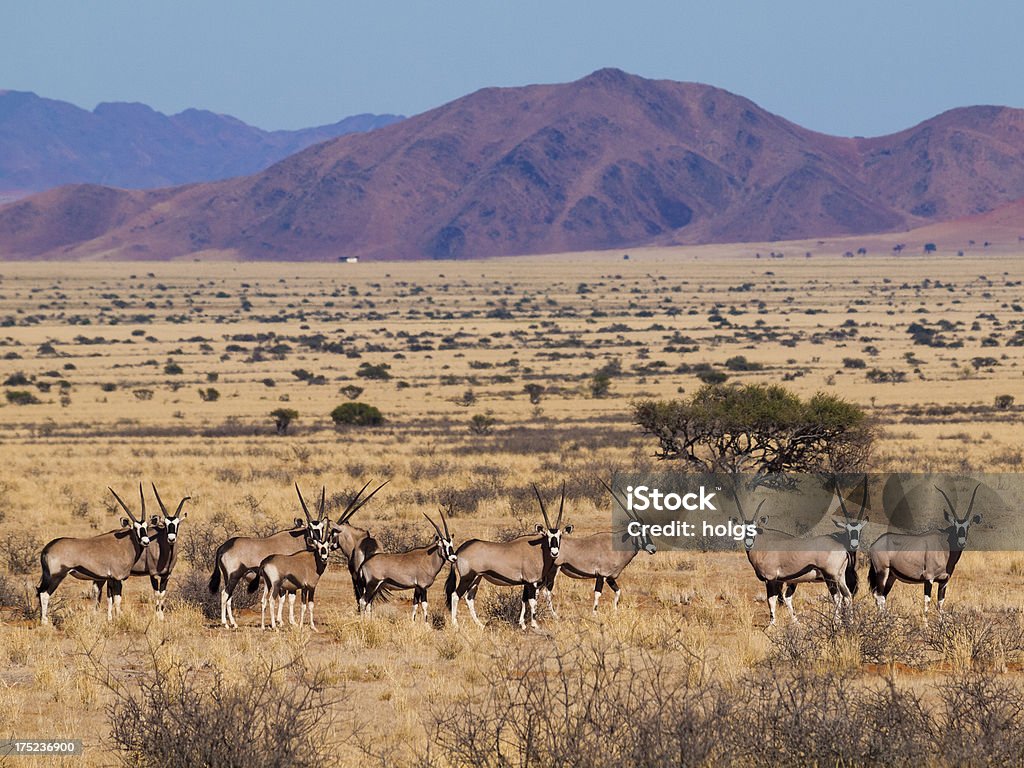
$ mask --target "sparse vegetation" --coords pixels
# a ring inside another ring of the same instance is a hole
[[[271,412],[270,416],[274,421],[277,434],[281,435],[285,435],[291,423],[300,417],[298,411],[290,408],[278,408]]]
[[[372,427],[379,426],[384,423],[384,418],[379,409],[373,406],[360,402],[350,402],[339,405],[332,410],[330,416],[336,426],[355,426]]]

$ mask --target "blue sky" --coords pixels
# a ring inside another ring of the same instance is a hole
[[[1024,2],[1005,0],[975,3],[925,0],[702,0],[617,0],[372,0],[356,3],[340,0],[48,0],[22,3],[5,2],[0,10],[0,88],[28,90],[90,108],[100,101],[141,101],[168,113],[194,106],[231,114],[265,128],[293,128],[330,122],[361,111],[415,114],[485,86],[570,81],[607,65],[648,77],[705,82],[744,95],[768,109],[812,129],[844,135],[875,135],[898,130],[951,107],[982,103],[1024,107]]]

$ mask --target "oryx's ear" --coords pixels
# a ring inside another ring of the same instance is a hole
[[[834,518],[832,520],[834,524],[837,528],[845,528],[845,524]]]
[[[629,534],[627,533],[623,533],[621,537],[621,542],[626,542],[631,538]]]
[[[980,513],[975,515],[972,519],[973,524],[980,524],[982,521],[982,516]]]
[[[536,532],[541,533],[545,531],[545,527],[541,524],[537,524],[536,527]]]
[[[860,522],[863,524],[869,522],[869,515],[865,515],[861,518]]]
[[[154,515],[150,517],[150,524],[154,526],[158,526],[159,520],[158,516]]]
[[[769,519],[767,515],[762,515],[757,521],[758,524],[763,526],[767,524],[768,520]]]
[[[180,515],[179,514],[179,519],[184,519],[188,517],[188,512],[185,512]]]
[[[305,527],[305,522],[302,518],[295,517],[293,520],[293,527]]]
[[[572,533],[574,526],[571,524],[564,527],[563,530],[564,533],[568,534]]]
[[[130,525],[130,520],[127,518],[121,518],[120,525],[123,527],[129,527]]]

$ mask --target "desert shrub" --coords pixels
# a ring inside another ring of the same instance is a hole
[[[602,370],[598,370],[591,378],[588,385],[591,396],[595,398],[602,398],[607,396],[610,391],[612,382],[609,374]]]
[[[221,616],[220,594],[211,594],[208,587],[212,566],[208,571],[196,568],[180,575],[176,572],[170,584],[174,589],[177,600],[184,604],[198,608],[207,619],[219,620]],[[232,607],[235,612],[253,607],[259,600],[259,591],[250,593],[247,589],[249,579],[242,579],[233,592]]]
[[[488,435],[492,433],[497,421],[489,412],[481,414],[474,414],[471,418],[469,424],[469,428],[472,433],[478,435]]]
[[[41,401],[32,393],[24,390],[6,390],[6,398],[8,402],[14,405],[26,405],[37,404]]]
[[[864,411],[858,406],[832,395],[819,393],[805,400],[780,385],[705,385],[687,400],[637,401],[632,406],[634,423],[646,434],[657,438],[661,449],[660,458],[682,460],[692,467],[706,471],[835,472],[853,471],[867,461],[873,441],[873,434]]]
[[[132,684],[121,684],[109,675],[105,678],[115,697],[108,709],[110,739],[122,763],[136,768],[258,765],[266,768],[334,765],[336,744],[332,709],[337,703],[323,673],[306,671],[298,662],[256,665],[248,674],[236,680],[228,678],[221,669],[205,670],[205,665],[176,660],[168,662],[157,661],[155,653],[147,669]]]
[[[718,385],[722,384],[728,379],[728,375],[721,371],[709,370],[697,372],[696,376],[704,385]]]
[[[152,389],[142,388],[133,391],[133,394],[137,400],[142,401],[148,401],[152,399],[154,393]]]
[[[867,367],[867,363],[862,358],[844,357],[843,360],[843,367],[847,369],[864,369]]]
[[[360,396],[364,392],[364,388],[353,384],[349,384],[340,388],[340,393],[350,400],[354,400]]]
[[[298,419],[299,415],[297,410],[288,408],[277,408],[268,415],[275,421],[275,426],[277,434],[282,435],[286,434],[289,426],[293,420]]]
[[[177,363],[172,360],[167,362],[164,367],[163,370],[166,375],[180,375],[184,373],[183,368]]]
[[[994,408],[1001,410],[1007,410],[1013,406],[1015,399],[1013,395],[1003,394],[995,397],[994,404]]]
[[[434,534],[432,528],[421,518],[423,525],[391,525],[382,527],[373,531],[373,536],[377,541],[380,551],[387,552],[404,552],[412,549],[429,545],[433,540]],[[436,521],[437,516],[433,515]]]
[[[748,361],[746,357],[742,355],[737,355],[726,360],[725,366],[728,370],[735,371],[757,371],[763,368],[762,364]]]
[[[385,419],[378,408],[361,402],[349,402],[338,406],[331,411],[330,416],[336,426],[379,426],[384,423]]]
[[[995,668],[1007,661],[1017,663],[1024,654],[1024,627],[1018,612],[993,616],[970,609],[959,609],[952,612],[946,612],[936,621],[929,622],[925,638],[928,647],[937,653],[956,670],[982,670]]]
[[[535,383],[529,383],[524,386],[524,390],[532,404],[539,404],[545,389],[542,385]]]
[[[28,385],[32,382],[25,373],[19,371],[9,375],[3,382],[4,386],[24,386]]]
[[[363,378],[374,380],[388,380],[391,378],[390,365],[386,363],[374,364],[367,362],[362,362],[356,371],[356,375]]]
[[[6,570],[11,573],[20,574],[34,573],[39,567],[39,558],[43,543],[36,534],[26,531],[14,531],[6,534],[0,542],[0,554],[6,564]]]

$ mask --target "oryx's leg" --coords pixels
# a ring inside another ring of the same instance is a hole
[[[294,591],[288,592],[289,614],[289,623],[294,626],[296,624],[295,617],[295,611],[294,607],[297,593]]]
[[[414,586],[412,619],[415,620],[420,603],[423,603],[424,611],[424,615],[426,612],[426,592],[422,587]]]
[[[781,591],[781,586],[779,582],[773,581],[767,581],[766,586],[767,600],[770,612],[770,619],[769,626],[774,626],[776,618],[776,609],[778,597]]]
[[[163,620],[166,606],[166,595],[167,585],[169,578],[169,574],[161,575],[159,585],[159,616]]]
[[[104,581],[92,581],[92,595],[95,602],[95,609],[98,610],[102,601],[102,597],[104,584]]]
[[[838,623],[843,599],[842,590],[840,586],[841,582],[831,580],[826,578],[825,583],[834,603],[833,623]]]
[[[932,581],[926,581],[923,583],[924,593],[923,613],[926,619],[931,599],[932,589]]]
[[[607,580],[608,585],[612,588],[614,593],[613,606],[613,610],[617,610],[622,591],[618,584],[616,579],[612,577],[608,577]]]
[[[261,591],[261,630],[266,630],[266,611],[269,599],[269,589],[265,583],[264,584]],[[273,609],[271,604],[271,606],[271,612]]]
[[[479,585],[480,581],[479,577],[475,577],[472,581],[468,589],[463,592],[461,582],[458,591],[459,594],[465,594],[466,603],[472,619],[478,626],[482,627],[485,625],[478,618],[475,608],[475,598]]]
[[[308,604],[310,627],[313,632],[319,632],[315,625],[314,618],[315,594],[315,587],[308,589]]]
[[[793,596],[797,588],[796,583],[791,583],[784,585],[785,589],[781,593],[781,597],[789,612],[792,620],[795,623],[799,623],[793,605]]]
[[[595,580],[594,595],[594,599],[592,611],[595,615],[598,611],[598,607],[604,584],[604,578],[601,576],[597,576]]]
[[[107,584],[108,596],[113,594],[113,601],[114,613],[117,617],[121,616],[122,611],[121,607],[123,582],[116,579],[109,579]]]
[[[280,587],[276,587],[275,594],[277,602],[277,625],[283,625],[283,614],[285,599],[285,591]]]
[[[298,627],[300,630],[304,625],[308,601],[308,591],[303,587],[300,591],[301,603],[300,617]]]
[[[541,587],[546,596],[547,606],[553,618],[558,619],[559,617],[553,603],[553,596],[552,589],[546,585]]]
[[[225,627],[237,628],[237,623],[233,614],[233,593],[237,585],[244,573],[229,575],[225,572],[224,576],[223,589],[221,594],[222,606],[222,625]]]
[[[161,610],[159,584],[158,576],[150,575],[150,580],[154,603],[154,612],[157,614],[158,618],[163,618],[160,616]]]
[[[43,569],[43,575],[37,589],[37,595],[39,599],[40,607],[40,618],[41,624],[49,624],[48,607],[51,596],[66,576],[66,572],[51,573],[44,562]]]
[[[937,605],[940,616],[943,612],[943,608],[948,580],[944,580],[939,582],[938,583]]]

